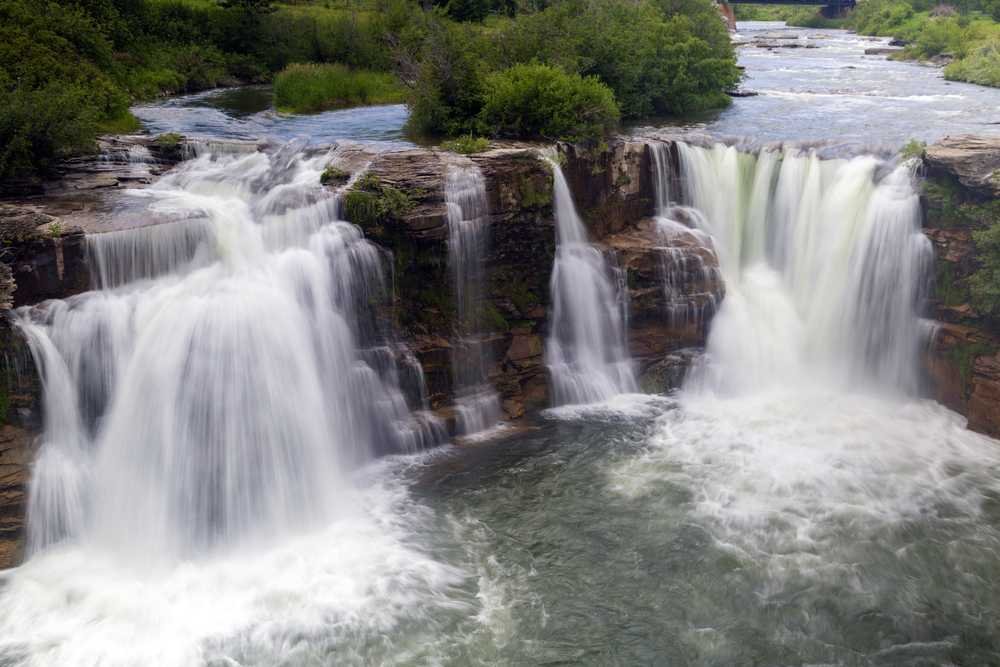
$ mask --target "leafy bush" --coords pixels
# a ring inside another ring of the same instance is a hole
[[[584,76],[595,75],[613,90],[623,116],[629,118],[684,112],[726,105],[728,100],[724,93],[735,85],[739,78],[728,33],[716,10],[705,0],[659,0],[655,2],[624,3],[611,0],[566,0],[536,14],[522,17],[508,25],[500,38],[504,45],[504,64],[510,65],[537,60]]]
[[[347,220],[360,226],[370,235],[378,236],[381,232],[378,228],[385,223],[402,218],[413,208],[414,203],[405,192],[381,182],[377,176],[369,174],[360,178],[344,197],[344,213]]]
[[[996,319],[1000,319],[1000,222],[995,222],[986,229],[974,232],[973,237],[977,251],[977,255],[983,264],[970,278],[970,291],[973,305],[983,314]]]
[[[926,148],[926,143],[915,139],[912,139],[900,149],[899,154],[902,159],[922,158],[924,156]]]
[[[956,53],[963,47],[964,32],[957,19],[950,17],[940,17],[927,20],[923,23],[921,28],[916,34],[908,48],[911,53],[917,57],[925,58],[944,53]]]
[[[861,34],[869,35],[891,36],[915,14],[912,6],[904,0],[866,0],[857,5],[849,18],[849,26]]]
[[[100,122],[127,116],[128,98],[102,69],[112,67],[112,46],[87,14],[75,7],[52,2],[30,3],[25,0],[9,0],[0,4],[0,180],[52,175],[61,157],[91,148]]]
[[[308,113],[330,109],[369,104],[386,104],[403,102],[405,93],[393,75],[389,73],[366,70],[353,70],[341,64],[292,64],[275,76],[274,85],[275,105],[279,110],[300,113]]]
[[[466,25],[434,20],[424,26],[420,36],[420,45],[414,48],[413,63],[402,77],[412,76],[413,82],[409,98],[410,114],[407,129],[419,135],[431,136],[438,135],[452,136],[469,133],[482,134],[479,116],[483,106],[484,90],[483,81],[489,70],[489,57],[483,53],[485,43]]]
[[[482,152],[488,150],[490,146],[489,140],[483,137],[473,137],[471,134],[462,136],[452,140],[442,142],[441,148],[448,151],[463,154],[473,154]]]
[[[945,68],[944,74],[947,79],[963,81],[989,86],[1000,87],[1000,38],[979,43],[970,48],[968,55],[964,58],[952,63]]]
[[[612,130],[617,123],[620,113],[611,89],[595,77],[582,77],[548,65],[530,64],[516,66],[487,77],[485,103],[482,113],[483,123],[500,136],[554,139],[573,141],[597,139]]]

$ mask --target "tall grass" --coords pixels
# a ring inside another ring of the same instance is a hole
[[[363,105],[401,103],[405,98],[405,93],[395,76],[389,73],[360,69],[351,69],[341,64],[291,64],[275,77],[274,84],[275,106],[280,111],[296,113],[311,113],[332,109]]]

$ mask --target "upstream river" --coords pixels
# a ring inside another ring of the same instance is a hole
[[[214,464],[176,445],[164,405],[183,397],[186,417],[198,428],[214,426],[205,402],[217,401],[240,418],[223,426],[263,447],[294,434],[312,443],[314,416],[327,409],[302,372],[342,329],[336,320],[322,321],[322,337],[302,335],[298,311],[281,290],[327,274],[314,257],[353,247],[346,284],[362,261],[351,226],[322,219],[326,231],[293,254],[256,242],[252,216],[272,158],[204,154],[149,195],[178,211],[202,210],[225,234],[237,267],[212,265],[132,291],[104,291],[78,307],[86,317],[34,324],[51,355],[94,322],[109,323],[103,343],[124,364],[136,353],[124,331],[137,319],[147,327],[143,363],[108,410],[109,453],[85,470],[107,475],[90,480],[75,467],[87,429],[71,423],[70,457],[45,462],[57,484],[43,500],[57,505],[88,484],[126,489],[133,495],[96,494],[93,516],[123,509],[124,522],[83,521],[82,537],[49,546],[20,568],[0,575],[0,665],[720,665],[1000,665],[1000,442],[966,431],[961,417],[921,397],[913,380],[921,321],[903,304],[911,295],[878,271],[859,283],[849,256],[888,262],[894,276],[918,272],[923,257],[916,194],[904,168],[871,183],[879,162],[871,157],[826,162],[787,153],[778,192],[813,173],[822,190],[802,216],[785,216],[777,202],[724,188],[741,174],[771,173],[773,156],[691,146],[684,150],[685,204],[701,209],[722,252],[781,225],[855,224],[888,233],[851,254],[792,248],[788,265],[762,250],[754,262],[722,262],[728,293],[713,328],[707,362],[672,396],[622,395],[602,405],[560,408],[480,442],[385,458],[322,480],[307,465],[283,509],[329,501],[337,510],[276,539],[245,543],[198,558],[173,558],[185,546],[143,523],[150,499],[136,445],[160,446],[153,466],[203,478]],[[745,89],[759,93],[679,129],[747,138],[747,144],[782,140],[850,145],[852,154],[958,132],[987,133],[1000,129],[1000,90],[944,82],[938,70],[863,54],[878,42],[835,31],[791,30],[776,24],[740,24]],[[136,109],[149,130],[215,138],[366,142],[391,149],[404,147],[405,108],[392,106],[286,118],[269,110],[266,89],[206,93]],[[218,394],[190,395],[187,382],[220,380],[195,361],[201,340],[228,382]],[[262,403],[241,387],[250,369],[285,382]],[[283,156],[282,169],[297,170],[290,186],[319,178],[315,158]],[[193,502],[189,485],[155,476],[177,504]],[[839,227],[825,238],[833,250],[855,238]],[[185,539],[200,540],[199,526],[173,526]],[[760,48],[793,35],[800,48]],[[232,320],[214,316],[228,302],[240,306]],[[258,417],[293,418],[294,430]],[[319,450],[307,462],[326,462]],[[756,219],[748,210],[774,211]]]
[[[740,89],[754,95],[734,98],[730,108],[679,123],[673,122],[670,127],[762,142],[780,141],[817,142],[848,146],[855,150],[896,149],[911,139],[930,142],[949,134],[1000,134],[1000,96],[996,89],[945,80],[940,68],[890,60],[883,55],[864,55],[867,49],[887,48],[889,38],[865,37],[844,31],[790,28],[776,22],[740,22],[734,38],[740,44],[739,61],[746,74]],[[267,137],[280,141],[306,136],[316,143],[350,140],[382,144],[388,148],[411,146],[402,133],[408,112],[403,104],[336,111],[308,116],[285,116],[273,112],[268,88],[245,89],[212,91],[135,108],[135,113],[152,133],[174,131],[190,136],[249,140]]]

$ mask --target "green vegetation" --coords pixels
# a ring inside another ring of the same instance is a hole
[[[846,18],[828,18],[822,15],[819,7],[815,6],[807,7],[784,5],[770,5],[736,4],[732,6],[736,20],[745,21],[785,21],[789,26],[815,28],[844,28],[847,22]]]
[[[966,56],[948,65],[944,72],[946,79],[964,81],[981,85],[996,87],[1000,87],[1000,37],[994,37],[968,47]]]
[[[441,143],[441,148],[448,151],[463,154],[473,154],[483,152],[489,149],[490,145],[489,140],[483,137],[474,137],[470,134],[459,137],[455,139],[446,141]]]
[[[848,16],[842,19],[828,19],[812,8],[764,5],[733,5],[738,20],[782,20],[793,26],[821,28],[848,28],[864,35],[887,36],[902,40],[908,44],[899,56],[906,59],[927,60],[941,58],[950,62],[944,72],[947,79],[1000,87],[1000,19],[1000,0],[960,0],[946,4],[938,4],[937,0],[862,0]]]
[[[555,139],[574,141],[601,136],[607,133],[617,124],[620,114],[611,89],[595,77],[584,77],[567,73],[557,67],[537,64],[515,66],[487,77],[485,99],[482,115],[483,122],[500,136]]]
[[[578,83],[593,77],[609,88],[622,118],[683,113],[727,105],[726,93],[740,78],[727,32],[715,9],[705,0],[560,0],[541,10],[512,17],[494,16],[482,24],[452,23],[430,13],[404,33],[399,57],[401,78],[412,86],[410,129],[424,135],[507,134],[524,129],[531,136],[569,136],[597,140],[609,128],[610,106],[602,103],[596,118],[586,118],[579,128],[566,128],[563,119],[546,128],[536,120],[516,119],[518,108],[502,109],[503,104],[524,104],[530,88],[540,92],[541,79],[588,96],[588,102],[606,98],[595,85]],[[496,82],[505,86],[502,96],[491,88]],[[499,131],[490,123],[499,119],[506,123]],[[530,65],[546,69],[523,69]]]
[[[912,139],[900,149],[900,157],[905,160],[907,159],[922,158],[926,149],[926,143],[915,139]]]
[[[725,26],[708,0],[307,0],[0,0],[0,183],[51,177],[64,157],[91,150],[98,132],[135,131],[139,126],[128,110],[132,101],[244,82],[275,80],[276,106],[288,111],[315,111],[346,105],[406,101],[411,107],[410,131],[423,136],[533,136],[597,140],[621,118],[684,113],[725,105],[739,75]],[[569,101],[554,99],[565,92]]]
[[[970,276],[969,283],[972,305],[982,314],[993,319],[1000,320],[1000,218],[995,217],[990,225],[986,228],[973,233],[973,237],[976,247],[976,255],[981,263],[980,268]]]
[[[940,58],[951,61],[944,71],[947,79],[1000,87],[1000,8],[1000,0],[966,0],[950,5],[934,5],[928,0],[865,0],[859,4],[848,20],[848,26],[862,34],[889,36],[905,41],[907,45],[901,54],[903,58],[926,60]]]
[[[349,68],[340,64],[293,64],[278,73],[274,80],[274,94],[275,104],[279,111],[298,113],[310,113],[331,109],[370,104],[388,104],[399,103],[405,100],[405,92],[392,73]]]
[[[350,173],[340,168],[333,165],[330,165],[325,168],[320,177],[321,184],[326,185],[341,185],[346,183],[350,178]]]
[[[413,208],[414,204],[409,196],[396,188],[382,183],[377,176],[369,174],[361,177],[344,197],[344,211],[346,219],[362,227],[368,235],[379,236],[382,225],[389,221],[401,218]]]

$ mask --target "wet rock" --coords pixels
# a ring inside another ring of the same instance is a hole
[[[969,279],[982,264],[972,234],[1000,221],[1000,188],[996,176],[1000,171],[1000,138],[960,136],[947,138],[927,148],[925,156],[927,179],[924,184],[925,234],[935,247],[934,289],[931,302],[934,320],[934,335],[925,355],[925,365],[933,394],[942,403],[966,416],[970,428],[1000,437],[1000,323],[976,311],[970,302]]]
[[[561,145],[561,152],[565,157],[563,171],[573,193],[576,205],[592,239],[599,239],[625,229],[628,224],[652,215],[655,204],[651,160],[648,145],[644,142],[619,138],[611,141],[605,150],[591,149],[573,145]]]
[[[896,53],[901,52],[902,49],[895,48],[881,47],[877,47],[875,48],[869,48],[865,49],[864,54],[867,55],[890,55]]]
[[[935,398],[948,407],[966,416],[970,429],[1000,437],[1000,339],[991,332],[976,327],[950,323],[940,323],[925,360],[925,365],[934,390]]]
[[[943,174],[953,176],[964,186],[982,196],[993,198],[1000,198],[1000,136],[983,136],[960,135],[952,137],[947,137],[926,148],[925,161],[930,176]]]
[[[41,389],[37,372],[23,336],[13,327],[8,313],[0,313],[0,570],[17,565],[23,556],[25,538],[27,493],[31,464],[34,459],[38,436],[41,426]]]
[[[15,307],[37,303],[45,299],[65,297],[87,290],[90,284],[89,272],[85,258],[85,236],[81,229],[67,225],[60,219],[45,213],[32,205],[0,204],[0,261],[9,266],[9,276],[14,284],[5,283],[7,291],[5,300]]]
[[[603,241],[615,254],[619,265],[624,272],[629,295],[629,340],[631,353],[641,367],[657,361],[666,352],[687,346],[704,345],[708,325],[724,295],[724,288],[715,251],[703,236],[672,229],[666,234],[653,219],[644,219],[628,230],[608,237]]]
[[[640,386],[643,391],[649,393],[667,393],[680,388],[691,367],[704,355],[703,348],[684,348],[667,354],[663,358],[644,369],[639,378]]]

